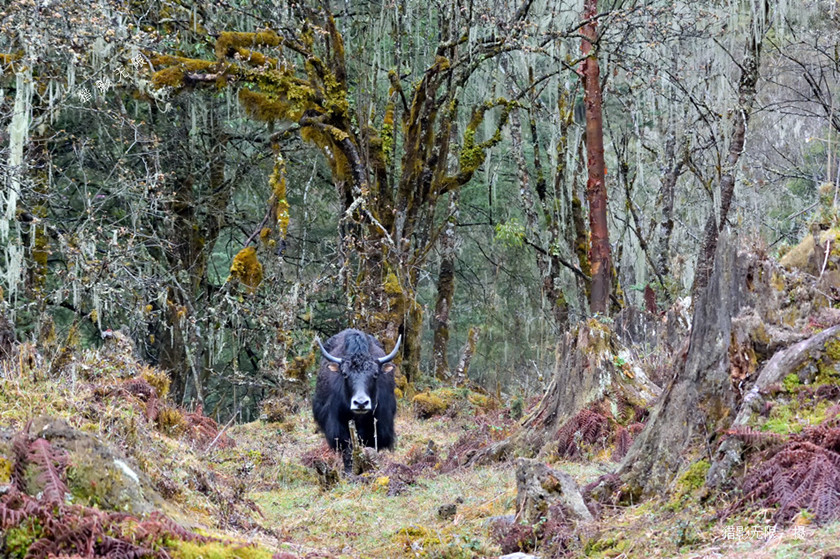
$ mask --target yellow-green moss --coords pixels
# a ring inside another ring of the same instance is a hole
[[[141,377],[154,388],[158,398],[163,398],[168,394],[171,382],[169,375],[164,371],[145,366],[141,372]]]
[[[510,111],[518,104],[514,101],[509,101],[503,98],[498,98],[485,103],[475,110],[464,132],[461,150],[459,156],[459,162],[461,173],[471,174],[475,172],[485,159],[486,150],[501,141],[501,130],[509,117]],[[477,143],[475,137],[477,128],[484,120],[484,116],[489,109],[501,106],[502,110],[496,130],[492,136],[483,142]]]
[[[602,539],[592,539],[586,542],[583,552],[584,556],[594,558],[611,557],[615,557],[623,555],[630,549],[632,545],[630,540],[626,538],[621,539],[609,537]]]
[[[238,95],[239,100],[249,116],[254,119],[265,122],[270,122],[289,118],[291,111],[291,106],[287,101],[273,98],[268,95],[247,89],[241,89]]]
[[[251,292],[254,292],[261,282],[263,278],[263,270],[262,265],[257,258],[255,248],[250,246],[242,249],[234,258],[230,270],[230,276],[237,279],[242,283],[248,287]]]
[[[814,384],[818,385],[827,384],[840,384],[840,371],[837,370],[838,361],[833,359],[828,360],[822,359],[817,362],[817,373]],[[830,357],[828,346],[830,344],[826,344],[826,356]],[[833,354],[834,349],[830,350]]]
[[[426,392],[415,395],[412,401],[415,415],[420,418],[427,418],[444,413],[448,407],[446,402],[438,395],[430,392]]]
[[[477,409],[488,410],[496,409],[499,403],[494,397],[472,391],[465,387],[457,389],[445,387],[415,395],[412,399],[413,409],[418,418],[427,418],[437,415]]]
[[[155,423],[158,430],[163,433],[170,436],[177,436],[186,431],[187,425],[182,413],[176,408],[167,406],[159,410],[155,419]]]
[[[30,546],[41,537],[43,530],[38,520],[31,517],[24,520],[21,524],[6,531],[5,538],[5,557],[9,559],[24,559],[27,555]]]
[[[474,172],[483,162],[485,158],[485,153],[481,146],[475,144],[475,130],[469,128],[464,132],[463,145],[459,157],[459,163],[462,171],[467,172]]]
[[[175,88],[180,88],[183,84],[184,78],[187,72],[206,72],[216,68],[216,62],[190,58],[167,55],[158,55],[151,59],[153,66],[160,69],[152,74],[152,85],[156,88],[167,86]]]
[[[818,425],[826,419],[826,412],[833,403],[827,400],[821,400],[815,406],[809,398],[804,401],[795,399],[789,403],[780,403],[772,408],[769,418],[759,425],[759,429],[763,431],[784,434],[801,433],[804,427]]]
[[[825,351],[827,356],[834,362],[840,362],[840,340],[835,338],[828,341],[825,346]]]
[[[483,394],[481,394],[474,392],[470,392],[467,396],[467,400],[476,407],[486,410],[496,409],[498,403],[495,399]]]
[[[391,271],[387,275],[383,287],[385,292],[390,295],[402,295],[403,291],[401,287],[398,279],[395,273]]]
[[[383,492],[387,493],[389,486],[390,482],[390,478],[387,476],[379,476],[374,480],[372,484],[374,489]]]
[[[762,422],[759,419],[759,429],[762,431],[768,431],[772,433],[777,433],[785,435],[789,433],[798,433],[802,430],[802,426],[795,422],[795,417],[792,412],[790,403],[778,403],[771,409],[769,418]]]
[[[130,510],[132,506],[132,499],[137,498],[125,490],[125,477],[122,471],[113,467],[103,467],[101,457],[93,453],[75,452],[73,456],[73,460],[67,470],[67,483],[74,503],[94,507],[124,511]]]
[[[155,67],[162,66],[177,66],[186,71],[194,72],[207,71],[216,68],[216,62],[199,59],[167,55],[157,55],[150,60]]]
[[[380,134],[381,140],[381,147],[385,160],[386,165],[390,164],[393,154],[394,130],[394,121],[395,107],[393,102],[389,102],[386,107],[385,114]]]
[[[269,179],[269,184],[272,194],[272,198],[275,208],[279,238],[285,239],[290,221],[289,205],[286,199],[286,182],[285,163],[279,152],[275,161],[274,169]]]
[[[292,362],[287,366],[286,375],[289,378],[298,382],[302,382],[306,380],[307,375],[307,371],[314,367],[316,360],[316,355],[314,351],[310,351],[306,356],[295,356]]]
[[[0,456],[0,483],[6,484],[10,482],[13,469],[12,462],[4,457]]]
[[[12,71],[15,72],[17,71],[13,64],[14,62],[23,58],[24,52],[19,50],[17,53],[0,53],[0,64],[5,65],[12,65]]]
[[[217,60],[222,60],[227,57],[229,52],[234,51],[241,47],[272,46],[278,46],[280,43],[280,37],[273,31],[268,30],[259,32],[222,32],[217,39],[215,47],[215,52]]]
[[[268,57],[257,51],[241,47],[233,49],[239,59],[240,59],[255,67],[258,66],[263,66],[274,67],[278,64],[278,60],[272,57]]]
[[[783,385],[786,391],[791,393],[795,391],[800,384],[800,379],[796,373],[792,373],[783,378]]]
[[[666,507],[671,510],[681,510],[687,503],[705,484],[706,475],[711,465],[709,461],[705,459],[701,459],[691,464],[677,479],[675,490]]]
[[[439,546],[442,542],[437,530],[431,530],[422,526],[414,525],[402,528],[398,531],[394,538],[398,543],[402,544],[407,551],[411,551],[415,549],[427,549],[431,547]]]
[[[692,492],[702,487],[705,483],[706,476],[711,465],[708,460],[702,459],[692,464],[679,478],[677,482],[677,486],[680,491]]]
[[[189,542],[178,540],[167,540],[167,550],[172,559],[272,559],[272,552],[255,547],[243,545],[239,546],[219,542],[199,543]]]
[[[417,525],[401,528],[393,537],[393,540],[402,546],[406,556],[428,559],[471,559],[477,556],[488,556],[487,550],[476,549],[472,546],[473,542],[456,533],[449,529],[433,528]]]

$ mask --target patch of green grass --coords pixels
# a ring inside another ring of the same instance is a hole
[[[266,516],[269,525],[282,526],[285,533],[294,541],[314,548],[333,549],[338,540],[345,544],[335,551],[346,557],[390,558],[404,556],[415,557],[412,547],[425,550],[420,556],[457,558],[491,554],[498,552],[490,542],[488,530],[484,523],[487,517],[509,513],[515,493],[513,471],[503,466],[460,470],[449,474],[420,479],[398,496],[391,496],[368,485],[344,481],[328,492],[321,492],[315,484],[304,484],[282,491],[260,491],[251,495]],[[441,504],[456,503],[460,497],[455,520],[442,520],[437,517],[437,509]],[[465,547],[471,551],[466,555],[458,555]]]

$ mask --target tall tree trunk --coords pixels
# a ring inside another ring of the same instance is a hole
[[[584,86],[584,99],[586,118],[586,144],[588,169],[587,196],[590,212],[589,216],[590,232],[590,251],[589,255],[592,279],[590,301],[590,310],[594,313],[607,313],[609,306],[611,275],[611,263],[607,216],[607,194],[605,180],[605,169],[603,139],[602,98],[597,50],[592,47],[597,40],[597,0],[585,0],[583,18],[587,21],[581,30],[583,37],[581,50],[586,57],[579,70]]]
[[[748,37],[744,59],[740,67],[739,92],[738,105],[734,112],[734,121],[727,158],[719,183],[720,209],[719,220],[713,208],[710,213],[705,226],[703,243],[697,265],[692,290],[693,297],[699,295],[708,282],[717,245],[719,235],[726,224],[734,193],[736,168],[744,148],[747,126],[756,96],[756,87],[760,72],[760,57],[763,38],[768,28],[762,29],[760,33],[754,31],[757,25],[762,25],[769,20],[769,1],[763,0],[760,8],[764,11],[763,15],[752,13],[751,24],[748,28]]]
[[[449,377],[450,371],[447,359],[447,351],[450,334],[450,316],[452,301],[454,293],[455,249],[456,243],[455,232],[458,216],[459,191],[450,192],[449,207],[449,215],[446,226],[441,234],[439,243],[441,255],[441,262],[437,285],[437,300],[434,315],[432,319],[434,331],[433,358],[436,379],[444,380]]]
[[[730,349],[733,328],[732,319],[746,303],[747,270],[742,259],[737,258],[734,244],[723,240],[718,245],[712,273],[705,289],[700,295],[695,308],[688,352],[678,368],[675,378],[665,389],[643,431],[636,439],[617,472],[635,497],[659,494],[665,491],[673,477],[684,463],[683,453],[690,445],[707,442],[717,429],[728,426],[736,405],[736,394],[732,387],[730,375]]]
[[[660,219],[655,229],[655,237],[657,244],[655,251],[657,258],[656,266],[658,274],[662,277],[666,277],[669,272],[669,259],[670,241],[674,224],[673,215],[676,183],[686,162],[688,153],[688,149],[680,149],[681,153],[676,153],[676,139],[673,122],[665,148],[666,171],[663,177],[657,202],[661,212]]]
[[[733,340],[733,318],[748,304],[749,288],[747,265],[743,258],[737,258],[733,242],[729,242],[724,231],[724,227],[734,191],[735,169],[744,146],[747,122],[754,102],[759,71],[761,40],[767,29],[754,33],[754,25],[768,21],[769,7],[768,2],[762,2],[763,17],[753,12],[739,86],[739,100],[726,164],[720,182],[721,210],[718,222],[713,211],[709,219],[693,288],[696,302],[689,347],[673,381],[668,385],[645,428],[636,440],[618,470],[633,495],[648,495],[662,493],[685,460],[683,453],[693,444],[707,444],[716,431],[729,425],[736,410],[736,393],[732,388],[730,357]]]

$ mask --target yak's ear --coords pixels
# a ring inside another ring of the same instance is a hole
[[[339,364],[331,362],[327,364],[329,371],[338,372],[339,370]]]
[[[387,363],[382,366],[382,371],[385,373],[392,373],[395,369],[395,365],[391,363]]]

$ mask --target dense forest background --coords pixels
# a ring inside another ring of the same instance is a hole
[[[72,352],[119,336],[145,359],[171,371],[175,398],[225,420],[235,412],[252,419],[260,400],[273,391],[307,392],[312,380],[314,336],[327,337],[350,325],[370,330],[388,347],[403,335],[402,371],[415,385],[471,381],[513,396],[537,393],[554,361],[559,335],[595,309],[605,318],[631,306],[656,311],[686,300],[703,284],[719,232],[729,230],[761,251],[780,255],[810,228],[837,226],[837,138],[840,126],[834,100],[840,74],[839,15],[834,0],[667,1],[601,0],[282,2],[103,1],[83,7],[68,1],[13,1],[0,12],[0,248],[3,326],[21,340],[37,340],[52,368],[73,370]],[[595,135],[602,135],[607,231],[592,220],[599,198],[591,186]],[[596,116],[591,94],[603,98],[602,114]],[[609,290],[592,289],[605,277]]]

